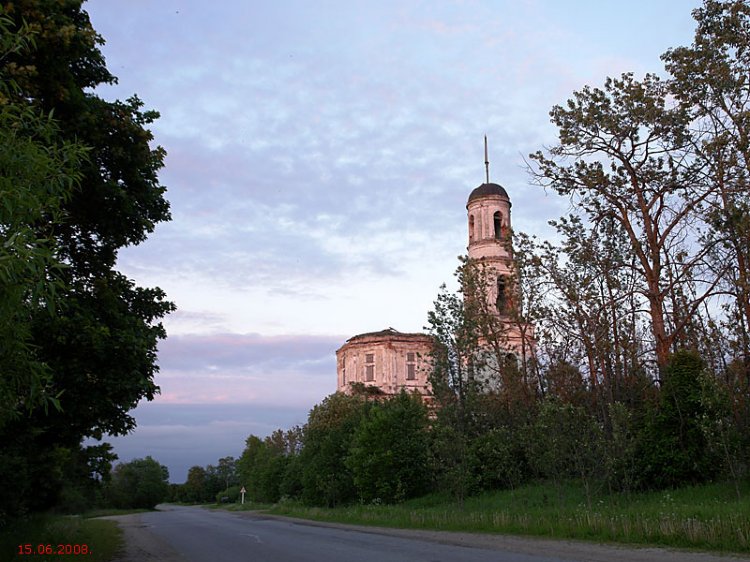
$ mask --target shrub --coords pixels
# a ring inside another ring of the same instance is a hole
[[[241,492],[241,486],[236,485],[221,491],[216,494],[216,503],[236,503],[240,501]]]

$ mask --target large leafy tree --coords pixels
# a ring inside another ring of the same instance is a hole
[[[744,350],[745,355],[750,347],[750,112],[750,84],[747,79],[750,66],[750,6],[744,1],[721,2],[716,0],[707,0],[702,7],[693,12],[698,25],[692,46],[672,49],[662,56],[671,75],[671,91],[688,109],[694,121],[691,147],[707,182],[718,194],[709,211],[711,228],[705,240],[717,243],[713,257],[717,268],[724,273],[723,286],[731,298],[729,327],[734,337],[732,352]]]
[[[355,435],[368,409],[368,403],[360,396],[352,396],[341,393],[333,393],[312,409],[303,430],[302,447],[299,457],[301,467],[302,501],[309,505],[336,506],[356,499],[356,489],[351,469],[347,466],[346,461]]]
[[[725,456],[734,480],[747,467],[750,456],[750,110],[750,5],[744,0],[705,0],[702,6],[693,12],[697,25],[693,43],[689,46],[671,49],[661,57],[672,77],[671,93],[686,106],[693,120],[692,149],[704,175],[704,181],[714,189],[717,197],[707,212],[709,226],[703,242],[712,246],[712,266],[723,274],[721,282],[723,317],[709,322],[703,356],[712,361],[710,366],[725,373],[723,380],[733,415],[733,427],[725,426],[718,433],[724,436],[735,431],[744,449],[745,460],[734,469],[730,454]]]
[[[401,501],[419,495],[427,490],[429,483],[427,432],[428,420],[427,410],[420,396],[407,394],[403,389],[400,394],[374,405],[362,421],[354,436],[346,462],[351,471],[360,499],[365,502],[379,501],[390,503]]]
[[[561,195],[570,197],[576,209],[594,226],[610,220],[629,241],[627,252],[635,258],[632,262],[622,259],[622,265],[629,265],[637,275],[636,293],[640,295],[649,316],[655,360],[660,369],[664,368],[674,347],[686,344],[694,317],[714,291],[721,276],[707,266],[707,255],[710,248],[692,243],[699,235],[704,221],[700,211],[713,200],[713,191],[700,180],[700,170],[690,155],[689,114],[683,104],[669,104],[669,83],[649,74],[639,82],[629,73],[618,79],[607,78],[603,88],[583,87],[564,106],[555,106],[551,112],[552,121],[559,129],[559,143],[546,154],[538,152],[530,156],[537,164],[536,177],[540,184],[551,187]]]
[[[558,247],[548,242],[538,244],[526,238],[522,252],[529,263],[531,276],[546,289],[536,305],[544,312],[537,315],[536,329],[538,353],[544,366],[545,392],[563,401],[582,404],[580,392],[585,381],[590,389],[591,405],[604,407],[607,402],[638,400],[647,381],[640,380],[642,348],[640,334],[644,332],[644,320],[636,312],[641,302],[637,294],[638,275],[634,267],[635,258],[628,252],[629,241],[614,220],[603,220],[589,229],[579,216],[573,215],[551,222],[563,241]]]
[[[56,484],[49,476],[50,452],[57,448],[77,448],[85,437],[101,438],[104,433],[125,434],[136,425],[128,412],[142,399],[152,399],[158,390],[154,382],[157,341],[166,335],[158,320],[174,308],[159,288],[140,288],[114,268],[119,248],[142,242],[158,222],[170,219],[164,188],[156,175],[163,162],[164,150],[150,146],[152,135],[147,127],[159,115],[142,109],[142,102],[135,96],[125,101],[104,101],[92,91],[97,85],[113,83],[116,79],[109,73],[98,47],[104,41],[93,29],[80,0],[19,0],[0,4],[0,8],[18,29],[25,24],[34,36],[35,49],[10,53],[0,63],[0,71],[18,86],[8,97],[11,103],[22,100],[45,114],[52,112],[60,127],[52,141],[59,143],[73,140],[88,147],[88,161],[79,165],[80,185],[60,206],[66,218],[51,229],[43,219],[36,224],[37,231],[53,236],[59,261],[66,266],[58,276],[64,287],[57,292],[61,310],[55,315],[35,313],[30,317],[32,342],[40,359],[51,372],[50,395],[59,396],[61,410],[36,410],[1,429],[6,464],[26,469],[5,471],[0,465],[0,480],[33,486],[41,492],[34,496],[39,507],[50,504]],[[36,479],[46,479],[47,488]]]
[[[52,230],[64,220],[63,205],[72,195],[79,177],[77,167],[86,154],[80,144],[55,140],[60,130],[54,121],[17,96],[18,87],[4,69],[0,69],[0,209],[0,425],[37,406],[47,407],[56,398],[48,393],[50,371],[39,358],[31,342],[31,316],[45,309],[50,315],[56,311],[56,293],[62,286],[59,276],[62,267]],[[33,36],[27,25],[12,32],[13,21],[0,14],[0,60],[33,48]],[[49,227],[44,231],[39,230],[41,222]]]
[[[168,479],[169,475],[167,468],[148,455],[145,459],[135,459],[128,463],[118,464],[114,469],[108,491],[111,502],[118,508],[137,508],[152,509],[159,503],[166,499],[169,491]]]

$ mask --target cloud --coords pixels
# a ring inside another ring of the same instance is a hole
[[[324,359],[330,359],[334,350],[342,344],[342,336],[265,336],[258,334],[218,334],[204,335],[174,335],[161,343],[159,351],[159,362],[163,372],[196,371],[207,369],[259,374],[267,371],[278,372],[282,370],[298,371],[303,367],[308,368],[312,364],[318,364]],[[321,375],[321,371],[317,370],[310,374]]]
[[[313,403],[336,389],[335,350],[347,339],[342,336],[264,336],[257,334],[213,334],[209,335],[179,335],[170,337],[160,344],[159,353],[160,373],[156,379],[162,390],[158,403],[213,403],[220,404],[243,403],[302,405]]]

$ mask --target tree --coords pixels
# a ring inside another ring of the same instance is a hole
[[[110,499],[115,507],[122,508],[139,508],[152,509],[159,503],[165,500],[169,494],[168,469],[149,456],[144,459],[135,459],[127,463],[122,463],[115,466],[109,488]]]
[[[238,483],[237,472],[237,462],[232,455],[218,459],[217,472],[223,486],[226,489]]]
[[[81,513],[95,507],[103,505],[105,489],[111,479],[112,463],[118,458],[112,451],[112,446],[108,443],[80,448],[57,448],[57,463],[61,468],[61,479],[63,483],[58,504],[55,509],[64,513]]]
[[[706,375],[703,362],[695,352],[682,351],[673,355],[664,374],[658,405],[651,414],[642,433],[637,456],[641,460],[640,485],[645,488],[665,488],[700,483],[711,479],[721,468],[721,453],[711,446],[705,428],[721,417],[721,413],[708,408],[715,401],[706,399],[705,391],[710,388],[701,381]]]
[[[475,347],[466,355],[471,358],[466,370],[470,374],[473,386],[483,393],[494,392],[505,401],[509,415],[517,414],[512,410],[523,409],[528,410],[536,399],[539,388],[536,373],[534,357],[533,325],[529,314],[531,304],[538,296],[534,291],[539,287],[531,280],[522,279],[522,269],[517,265],[524,265],[524,259],[514,258],[511,274],[505,279],[505,298],[499,307],[490,297],[489,287],[497,283],[497,272],[480,261],[471,259],[461,258],[462,263],[456,274],[461,286],[460,292],[463,299],[463,323],[466,329],[471,329],[473,333],[464,338],[465,344]]]
[[[703,174],[703,181],[715,190],[717,197],[707,212],[709,228],[703,241],[714,249],[709,255],[715,270],[722,272],[723,317],[716,314],[717,306],[704,312],[715,316],[708,322],[702,356],[720,376],[719,382],[729,399],[732,416],[715,428],[724,441],[725,455],[735,482],[742,465],[748,466],[750,457],[750,321],[750,115],[747,110],[750,97],[748,70],[750,66],[750,7],[747,2],[736,0],[727,1],[705,0],[703,6],[692,12],[697,24],[693,43],[689,46],[670,49],[661,57],[672,77],[671,92],[688,110],[693,120],[692,149]],[[737,436],[732,455],[726,439],[732,434]],[[733,469],[735,453],[742,456],[746,459]]]
[[[34,36],[27,25],[13,30],[13,22],[0,11],[0,165],[0,313],[0,430],[4,451],[0,458],[0,476],[5,484],[0,493],[0,520],[31,509],[47,507],[47,495],[56,494],[64,477],[74,471],[70,463],[61,466],[72,455],[69,449],[54,442],[43,450],[34,450],[26,435],[8,428],[34,411],[47,412],[51,406],[59,407],[59,391],[53,387],[51,370],[40,355],[32,337],[32,316],[52,318],[60,308],[58,294],[64,287],[60,274],[64,266],[52,232],[65,218],[64,203],[70,199],[80,177],[77,168],[86,155],[80,144],[59,139],[59,126],[53,119],[18,96],[18,87],[3,64],[11,56],[25,53],[32,49]],[[46,230],[38,230],[39,224],[46,224]]]
[[[208,500],[205,498],[213,499],[213,494],[209,493],[206,488],[207,472],[203,467],[195,465],[189,469],[186,480],[183,486],[183,497],[185,501],[196,503],[201,503]]]
[[[713,294],[721,276],[711,271],[707,264],[708,248],[691,242],[699,238],[702,221],[699,211],[711,200],[712,192],[700,181],[700,174],[689,153],[689,114],[682,104],[668,105],[669,85],[652,74],[637,82],[630,73],[618,79],[607,78],[603,89],[586,87],[574,94],[565,107],[555,106],[551,112],[552,122],[559,127],[559,145],[552,148],[547,156],[540,151],[530,156],[537,165],[534,176],[540,184],[568,197],[592,225],[611,220],[628,238],[628,254],[636,257],[633,262],[623,259],[637,276],[638,284],[635,290],[642,297],[649,315],[656,365],[663,370],[674,346],[684,342],[691,323],[705,301]]]
[[[309,505],[320,505],[332,507],[354,500],[356,496],[356,490],[351,469],[346,465],[346,459],[350,452],[352,441],[369,406],[363,398],[339,393],[333,393],[312,409],[303,431],[303,445],[299,457],[299,463],[301,467],[302,501]]]
[[[710,230],[705,240],[715,249],[712,255],[715,267],[723,273],[724,288],[733,299],[728,327],[736,335],[734,353],[747,354],[750,347],[750,116],[747,111],[750,89],[747,74],[750,67],[750,7],[745,1],[727,1],[707,0],[692,13],[698,24],[693,45],[671,49],[662,56],[671,75],[670,92],[687,107],[693,123],[692,149],[700,166],[704,180],[718,195],[708,210]]]
[[[587,228],[580,216],[572,215],[549,223],[557,229],[561,241],[559,245],[526,240],[523,250],[529,271],[527,276],[544,286],[535,305],[541,310],[535,315],[536,329],[536,351],[545,394],[570,402],[597,408],[602,418],[606,417],[607,405],[618,401],[635,402],[642,400],[644,391],[651,381],[643,379],[645,351],[643,341],[648,328],[640,311],[641,302],[637,294],[638,283],[628,239],[614,221],[605,219]]]
[[[472,313],[476,304],[472,299],[465,299],[463,293],[449,293],[444,284],[434,304],[434,309],[428,313],[429,331],[433,338],[432,367],[429,380],[436,408],[436,417],[432,427],[430,448],[435,477],[438,487],[448,491],[460,502],[474,490],[475,484],[471,469],[472,465],[470,438],[473,433],[473,423],[477,418],[474,411],[484,382],[480,372],[485,360],[485,352],[479,344],[480,332],[476,316]],[[462,291],[464,286],[462,277],[463,269],[459,267],[457,274]]]
[[[29,316],[30,345],[35,351],[34,359],[49,369],[45,395],[59,398],[60,410],[37,408],[0,428],[0,441],[10,444],[3,453],[14,460],[9,466],[23,465],[35,468],[23,472],[24,485],[39,491],[27,500],[27,509],[53,504],[59,484],[49,477],[55,461],[48,453],[58,446],[75,449],[85,437],[101,438],[105,434],[122,435],[133,429],[136,421],[127,413],[142,399],[152,399],[159,388],[155,384],[157,341],[166,335],[159,320],[174,308],[159,288],[141,288],[115,270],[118,249],[142,242],[159,222],[170,219],[164,188],[156,175],[163,163],[164,150],[149,146],[153,138],[147,127],[159,114],[142,110],[142,103],[135,95],[126,101],[105,101],[92,92],[97,85],[116,81],[107,70],[98,45],[102,44],[79,0],[20,0],[0,3],[0,10],[13,21],[13,31],[27,26],[34,35],[34,49],[13,51],[0,60],[0,73],[18,87],[2,94],[9,104],[28,104],[43,116],[53,113],[58,126],[49,143],[59,146],[75,142],[88,147],[87,160],[77,163],[79,186],[61,199],[60,208],[65,220],[58,222],[35,221],[33,228],[39,239],[54,239],[55,259],[66,266],[57,271],[56,315],[37,307]],[[17,482],[17,473],[2,471],[0,481]]]
[[[50,370],[39,357],[31,341],[31,315],[54,314],[58,311],[56,293],[64,288],[60,275],[63,266],[52,231],[64,221],[63,205],[71,197],[80,177],[77,168],[85,158],[85,151],[79,144],[57,140],[59,128],[50,115],[46,116],[16,97],[17,87],[4,68],[0,68],[0,199],[4,203],[0,207],[0,351],[0,428],[9,420],[38,407],[47,408],[50,403],[58,407],[57,397],[50,392]],[[13,54],[32,49],[33,36],[26,25],[16,32],[11,31],[12,21],[0,12],[0,61]],[[46,232],[39,231],[39,224],[47,224]]]
[[[257,501],[257,491],[259,487],[258,482],[259,478],[258,473],[261,460],[262,452],[265,446],[261,438],[251,434],[246,440],[246,445],[244,450],[237,463],[237,470],[240,483],[248,489],[250,499]]]
[[[500,426],[491,429],[479,435],[472,441],[470,456],[473,462],[472,470],[473,478],[479,489],[485,490],[506,489],[514,489],[521,485],[528,477],[530,473],[527,463],[526,453],[523,442],[523,432],[516,428],[511,429],[507,426]]]
[[[583,87],[565,106],[554,106],[550,116],[559,129],[559,145],[533,155],[535,180],[570,198],[576,213],[555,223],[564,243],[557,249],[548,244],[538,261],[540,271],[554,289],[543,334],[559,344],[550,367],[567,363],[579,367],[595,398],[605,397],[597,414],[608,432],[629,450],[617,460],[609,450],[608,469],[611,486],[630,489],[639,477],[641,486],[659,487],[698,481],[717,472],[719,452],[735,482],[743,470],[750,405],[750,114],[747,109],[750,98],[750,6],[742,0],[706,0],[693,13],[697,26],[693,45],[671,49],[661,57],[670,76],[663,80],[651,74],[638,81],[629,73],[618,79],[607,78],[602,88]],[[686,349],[698,351],[708,368],[689,367],[683,354]],[[690,449],[683,437],[688,433],[705,446],[701,454]],[[684,413],[693,410],[703,417],[700,427],[685,422]],[[729,407],[729,412],[709,412],[711,402]],[[675,370],[693,372],[681,384]],[[647,358],[654,358],[658,370],[646,369]],[[701,409],[688,397],[701,395]]]
[[[538,416],[530,430],[529,438],[529,463],[541,476],[552,479],[559,491],[561,482],[567,478],[579,478],[583,484],[589,508],[591,507],[591,497],[593,484],[602,477],[601,468],[604,457],[602,431],[597,421],[583,408],[567,404],[562,404],[552,399],[547,399],[542,405]]]
[[[429,379],[431,388],[436,400],[443,406],[454,404],[461,422],[464,421],[465,404],[477,390],[482,381],[477,371],[483,360],[479,342],[480,335],[476,318],[467,310],[467,303],[461,293],[449,293],[444,284],[434,304],[434,310],[428,313],[429,332],[433,336],[435,343],[432,355],[432,369]],[[461,269],[459,268],[457,275],[462,286]],[[472,307],[471,300],[468,305]]]
[[[240,483],[246,487],[250,500],[267,503],[275,503],[281,498],[286,469],[295,453],[296,445],[290,442],[287,438],[294,435],[293,429],[287,432],[279,429],[263,440],[253,434],[246,439],[246,447],[237,463],[237,473]]]
[[[366,502],[381,501],[387,503],[397,502],[417,496],[426,491],[429,481],[427,435],[427,411],[420,396],[407,394],[403,389],[400,394],[372,406],[355,433],[346,462],[352,473],[357,492],[361,500]]]

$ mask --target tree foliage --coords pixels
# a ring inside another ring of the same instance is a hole
[[[279,429],[264,439],[251,435],[247,438],[245,450],[236,464],[236,480],[247,489],[248,499],[259,502],[272,503],[280,500],[282,496],[297,497],[300,493],[298,456],[302,431],[298,426],[286,431]]]
[[[602,89],[585,87],[563,106],[556,106],[551,113],[553,123],[558,127],[560,144],[551,149],[549,156],[539,151],[531,156],[538,166],[535,175],[539,183],[571,198],[575,206],[602,236],[608,233],[598,225],[612,222],[629,243],[619,265],[637,273],[634,290],[642,299],[649,316],[657,366],[664,368],[673,345],[685,342],[692,317],[716,287],[719,278],[705,266],[708,248],[688,243],[699,235],[702,219],[699,212],[713,195],[699,181],[699,171],[687,151],[689,143],[689,112],[680,104],[668,105],[669,83],[649,74],[640,82],[629,73],[617,79],[607,78]],[[701,285],[690,282],[702,278]]]
[[[748,424],[750,417],[749,259],[750,255],[750,190],[748,186],[748,117],[750,53],[750,8],[746,2],[707,0],[693,13],[698,26],[691,46],[671,49],[662,56],[669,76],[606,78],[602,87],[584,87],[550,113],[559,133],[559,144],[531,155],[534,180],[571,200],[573,213],[554,222],[561,244],[527,243],[536,280],[548,288],[537,324],[537,354],[545,393],[584,407],[599,420],[609,443],[620,442],[620,454],[609,446],[604,465],[610,486],[618,488],[675,486],[716,476],[722,470],[736,481],[747,472]],[[687,349],[702,366],[689,365]]]
[[[110,500],[115,507],[122,508],[138,508],[153,509],[159,503],[168,498],[169,488],[168,480],[169,476],[168,469],[149,456],[143,459],[135,459],[127,463],[120,463],[114,468],[108,490]]]
[[[716,450],[712,447],[702,426],[706,421],[720,419],[722,412],[710,411],[705,393],[707,388],[703,381],[706,376],[704,363],[696,353],[681,352],[672,356],[664,375],[658,406],[652,411],[643,433],[638,457],[643,464],[640,474],[642,487],[654,488],[677,487],[688,484],[696,484],[712,479],[721,465]]]
[[[424,493],[428,489],[429,481],[427,434],[427,411],[420,395],[409,395],[403,389],[400,394],[388,400],[373,405],[357,429],[345,462],[352,473],[355,487],[361,500],[365,502],[381,501],[387,503],[399,502]]]
[[[329,396],[311,410],[307,423],[303,429],[302,448],[300,452],[302,499],[306,504],[334,506],[352,501],[357,495],[352,472],[346,462],[355,435],[368,407],[368,403],[361,397],[336,393]]]
[[[78,168],[87,155],[80,144],[59,139],[59,127],[50,115],[45,115],[17,96],[18,86],[8,75],[8,70],[0,67],[0,202],[0,335],[0,428],[9,420],[38,407],[47,408],[49,403],[58,406],[57,396],[50,391],[51,381],[49,368],[40,358],[32,342],[30,317],[37,315],[49,317],[59,310],[57,295],[64,287],[60,274],[64,268],[53,232],[65,219],[63,206],[72,196],[80,178]],[[31,50],[33,37],[27,27],[12,32],[12,20],[0,14],[0,61],[13,54]]]
[[[750,346],[750,122],[747,110],[750,93],[747,74],[750,63],[750,6],[739,0],[726,2],[708,0],[693,13],[698,25],[692,46],[670,49],[662,57],[671,76],[670,91],[686,108],[693,122],[690,148],[700,168],[702,183],[716,195],[706,210],[710,229],[704,241],[712,244],[712,265],[722,276],[722,288],[729,294],[727,328],[731,335],[730,342],[733,351],[746,353]]]
[[[4,47],[13,34],[27,34],[29,48],[7,48],[0,58],[2,139],[11,149],[0,156],[4,210],[0,230],[8,257],[1,267],[2,314],[19,318],[18,331],[7,348],[11,354],[0,358],[4,371],[0,428],[8,470],[0,472],[0,480],[40,490],[17,509],[34,509],[53,504],[61,483],[54,480],[57,459],[50,452],[56,448],[77,449],[83,438],[125,434],[136,425],[129,411],[142,399],[152,399],[158,390],[155,384],[157,341],[166,335],[158,320],[174,308],[159,288],[140,288],[115,269],[118,249],[142,242],[159,221],[169,220],[169,207],[156,174],[163,164],[164,150],[150,145],[153,138],[148,126],[158,117],[135,96],[125,101],[106,101],[93,93],[96,85],[114,83],[99,49],[104,40],[95,32],[79,0],[18,0],[0,3],[9,34],[1,33]],[[0,328],[0,336],[6,344],[6,328]],[[44,407],[51,402],[60,408]]]

